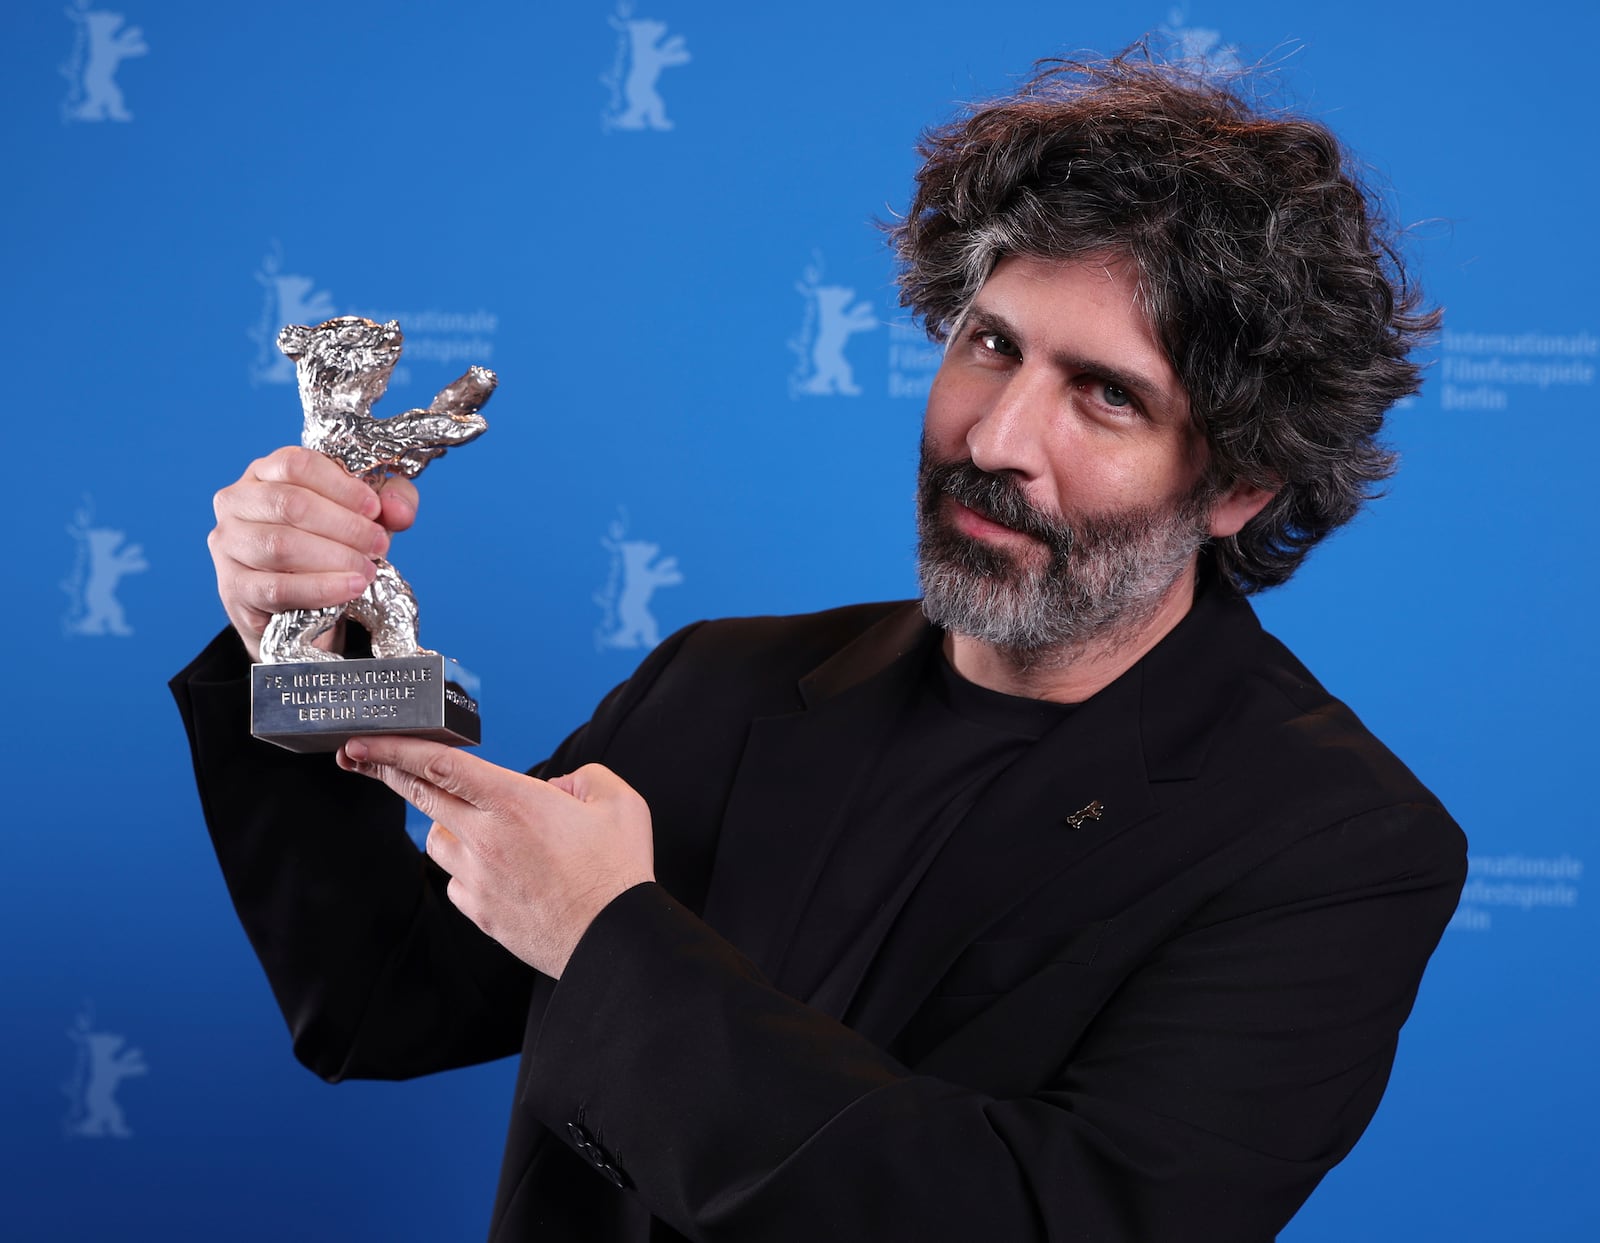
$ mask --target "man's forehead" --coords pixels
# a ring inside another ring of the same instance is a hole
[[[1139,318],[1154,339],[1158,334],[1142,268],[1131,255],[1119,251],[1097,250],[1077,255],[1052,255],[1023,252],[999,254],[967,307],[983,302],[986,293],[992,296],[999,285],[1014,287],[1019,283],[1031,283],[1049,287],[1069,285],[1082,290],[1085,278],[1090,278],[1097,296]]]

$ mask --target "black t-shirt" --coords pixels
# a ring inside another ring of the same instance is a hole
[[[961,677],[936,648],[915,690],[845,811],[844,824],[809,896],[778,977],[784,990],[837,1016],[916,881],[987,785],[1074,709],[1073,705],[1016,697],[984,688]]]

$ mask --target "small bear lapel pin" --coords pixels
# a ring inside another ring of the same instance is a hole
[[[1080,829],[1085,822],[1090,820],[1099,821],[1102,817],[1104,808],[1100,800],[1094,800],[1082,809],[1065,817],[1064,823],[1069,829],[1074,830]]]

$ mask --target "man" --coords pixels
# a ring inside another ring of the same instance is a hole
[[[1121,59],[1048,69],[1022,90],[927,138],[916,200],[895,232],[906,300],[948,348],[929,400],[919,481],[921,602],[702,624],[670,637],[532,777],[418,739],[352,739],[334,764],[267,748],[247,738],[245,666],[272,611],[342,602],[366,586],[372,558],[415,516],[416,490],[396,480],[376,494],[318,455],[280,449],[219,494],[212,551],[232,628],[176,680],[219,861],[305,1062],[325,1078],[406,1076],[521,1052],[493,1239],[1269,1240],[1356,1140],[1376,1107],[1419,979],[1464,880],[1464,842],[1440,804],[1256,622],[1242,594],[1281,582],[1393,466],[1375,440],[1386,408],[1418,383],[1406,353],[1432,327],[1328,132],[1309,121],[1258,116],[1220,87]],[[392,789],[434,819],[423,861],[407,841]]]

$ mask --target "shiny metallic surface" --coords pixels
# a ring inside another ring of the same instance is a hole
[[[313,327],[290,325],[283,329],[276,344],[295,363],[304,417],[302,444],[331,457],[375,486],[392,474],[412,479],[449,449],[475,439],[488,428],[479,411],[497,386],[496,373],[477,365],[437,394],[427,409],[413,409],[388,418],[376,418],[370,410],[385,391],[403,347],[403,335],[395,320],[382,325],[356,316],[342,316]],[[370,630],[374,657],[406,656],[430,653],[418,644],[418,606],[411,588],[386,560],[378,559],[376,577],[363,594],[345,605],[273,615],[261,640],[261,663],[342,660],[312,643],[346,616]]]

